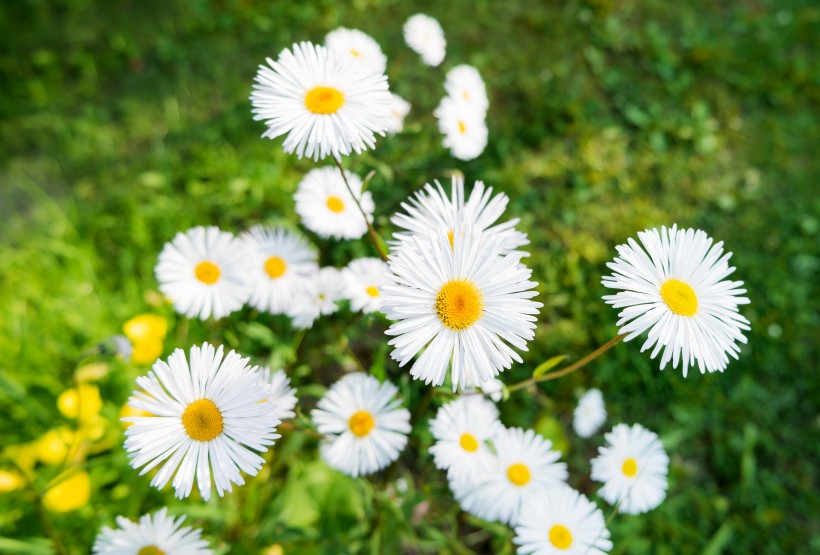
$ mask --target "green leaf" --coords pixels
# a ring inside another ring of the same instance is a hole
[[[0,552],[10,554],[41,555],[51,555],[54,551],[51,541],[45,538],[38,538],[14,539],[4,537],[0,537]]]
[[[534,378],[538,378],[544,375],[550,370],[559,364],[569,356],[567,355],[559,355],[551,358],[541,364],[534,370],[532,375]]]

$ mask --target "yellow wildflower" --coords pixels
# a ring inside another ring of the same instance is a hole
[[[144,341],[151,339],[161,341],[167,335],[167,322],[165,318],[159,315],[153,314],[141,314],[125,322],[123,326],[123,332],[135,345]]]
[[[66,512],[78,509],[86,505],[90,501],[91,487],[90,478],[87,472],[80,471],[57,483],[44,494],[43,498],[43,502],[48,510],[54,512]]]
[[[162,355],[163,349],[163,343],[161,339],[149,338],[133,343],[133,349],[131,357],[131,361],[137,364],[152,364]]]
[[[16,472],[0,470],[0,493],[10,492],[20,488],[25,482],[23,478]]]
[[[69,418],[78,418],[82,421],[90,420],[97,416],[102,407],[102,400],[99,393],[99,389],[93,385],[85,383],[80,383],[76,388],[72,388],[65,391],[58,397],[57,404],[58,408],[63,415]]]

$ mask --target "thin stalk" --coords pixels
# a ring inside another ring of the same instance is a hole
[[[340,160],[333,158],[342,176],[344,182],[349,192],[365,221],[368,228],[369,234],[377,250],[380,257],[383,261],[387,262],[388,258],[381,244],[380,237],[364,212],[359,201],[359,200],[353,192],[348,181],[343,167]]]
[[[37,514],[44,531],[51,539],[54,547],[54,551],[56,555],[69,555],[63,543],[52,522],[44,502],[43,495],[33,480],[24,469],[11,459],[9,461],[23,478],[35,497],[35,502]]]

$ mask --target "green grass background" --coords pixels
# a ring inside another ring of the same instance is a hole
[[[600,279],[616,246],[643,228],[675,223],[699,228],[724,241],[753,302],[742,311],[753,323],[748,344],[723,375],[659,371],[635,342],[621,346],[573,376],[515,395],[501,405],[504,423],[537,428],[565,448],[574,486],[592,495],[588,462],[602,438],[583,441],[571,434],[571,412],[579,391],[592,385],[603,390],[612,423],[641,423],[660,434],[671,457],[669,499],[646,516],[617,516],[610,526],[617,553],[806,553],[820,550],[817,342],[818,195],[819,6],[810,0],[668,1],[663,0],[354,2],[21,0],[0,5],[0,432],[2,446],[30,441],[65,421],[54,405],[56,396],[71,384],[78,357],[142,311],[165,313],[172,324],[166,351],[208,338],[288,368],[303,396],[304,413],[343,370],[361,366],[400,383],[411,411],[428,403],[427,389],[387,360],[383,321],[340,313],[300,338],[283,321],[246,311],[219,323],[184,323],[156,302],[153,266],[163,243],[188,226],[213,224],[235,232],[260,222],[298,224],[291,197],[301,176],[315,165],[281,153],[281,141],[261,140],[262,124],[252,121],[248,96],[257,65],[297,40],[322,41],[325,33],[342,24],[375,36],[388,57],[391,88],[414,104],[405,132],[348,163],[362,175],[373,168],[378,227],[389,232],[389,216],[412,190],[457,169],[510,195],[507,217],[519,217],[532,242],[530,260],[545,308],[525,363],[503,374],[507,384],[526,378],[539,362],[560,353],[576,358],[615,335],[616,313],[602,302]],[[201,528],[222,553],[255,553],[276,542],[288,553],[511,553],[511,533],[461,514],[429,457],[426,421],[439,399],[420,415],[410,444],[397,465],[369,479],[351,480],[329,470],[317,459],[315,438],[298,430],[284,433],[267,471],[224,499],[175,501],[170,491],[156,492],[127,465],[115,416],[144,368],[106,359],[111,371],[100,382],[112,446],[85,462],[95,484],[90,505],[51,519],[71,553],[86,553],[99,528],[120,513],[133,518],[166,504]],[[431,113],[441,96],[444,71],[458,63],[472,63],[483,73],[491,96],[489,146],[479,159],[463,164],[441,148]],[[0,536],[7,552],[50,552],[30,491],[0,494]],[[420,10],[440,19],[448,39],[448,54],[442,68],[425,68],[400,37],[403,20]],[[322,244],[322,263],[341,266],[354,257],[373,254],[365,240]],[[42,487],[55,470],[40,465],[37,480]]]

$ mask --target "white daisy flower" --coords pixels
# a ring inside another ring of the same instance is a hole
[[[580,493],[568,486],[560,486],[551,490],[548,495],[538,499],[528,499],[524,504],[514,529],[515,535],[513,542],[519,546],[517,553],[523,555],[602,555],[610,551],[613,547],[603,514],[596,504]]]
[[[446,76],[444,86],[448,96],[458,102],[463,103],[472,109],[483,114],[486,114],[489,104],[485,83],[477,69],[469,65],[458,65],[450,70]]]
[[[566,464],[558,461],[560,453],[551,449],[552,443],[531,430],[513,429],[502,429],[493,440],[496,453],[496,463],[492,469],[475,481],[452,480],[451,484],[454,494],[464,510],[486,520],[516,523],[523,503],[528,500],[540,500],[548,497],[553,489],[564,484],[568,476]]]
[[[482,181],[475,181],[468,199],[465,195],[463,175],[453,175],[451,182],[451,191],[449,197],[440,183],[434,180],[435,188],[428,183],[401,205],[405,212],[396,213],[390,220],[394,225],[405,230],[395,233],[391,246],[395,248],[402,242],[408,242],[413,235],[434,232],[445,228],[451,244],[454,230],[461,225],[474,226],[489,235],[499,235],[503,253],[509,252],[529,243],[527,235],[515,229],[518,219],[513,219],[499,224],[495,224],[506,209],[509,199],[505,193],[499,193],[493,197],[493,187],[486,187]]]
[[[381,305],[382,299],[380,291],[380,287],[388,281],[387,275],[389,271],[387,264],[376,258],[361,258],[352,261],[342,272],[343,281],[345,290],[345,297],[351,300],[351,310],[356,311],[362,311],[366,313],[378,311]]]
[[[325,46],[338,54],[366,67],[379,74],[384,74],[387,66],[387,59],[377,42],[370,36],[359,30],[340,27],[327,34],[325,38]]]
[[[266,59],[269,66],[260,65],[251,96],[255,120],[264,120],[268,128],[261,136],[272,139],[287,134],[283,146],[285,152],[309,157],[315,160],[331,155],[338,160],[354,151],[358,153],[375,146],[375,134],[384,135],[389,124],[391,100],[386,76],[320,45],[303,42],[282,51],[277,60]]]
[[[449,149],[452,156],[461,160],[471,160],[479,156],[485,149],[488,139],[488,129],[482,112],[446,96],[434,111],[434,115],[438,121],[439,131],[444,135],[443,146]]]
[[[495,465],[495,455],[486,443],[492,440],[502,427],[498,419],[498,411],[494,404],[478,394],[462,396],[442,406],[437,412],[435,418],[430,421],[430,430],[436,441],[430,450],[437,468],[446,470],[450,480],[463,480],[474,482]]]
[[[328,166],[311,170],[301,181],[294,196],[296,210],[305,226],[322,238],[353,239],[363,236],[368,230],[367,223],[362,216],[337,167]],[[361,193],[363,184],[359,176],[345,170],[345,175],[352,191],[358,200],[369,221],[373,219],[374,204],[370,192]]]
[[[391,110],[391,119],[387,130],[388,134],[395,134],[401,132],[404,127],[404,120],[411,108],[411,104],[397,94],[391,94],[392,99]]]
[[[122,421],[134,423],[126,429],[125,447],[132,467],[141,469],[140,475],[162,465],[150,483],[161,490],[173,476],[172,484],[179,499],[190,495],[195,478],[201,496],[206,500],[210,498],[212,477],[219,495],[232,490],[232,484],[245,484],[240,471],[255,476],[265,460],[253,451],[263,452],[280,436],[274,432],[279,421],[269,400],[269,392],[259,385],[255,367],[248,366],[249,360],[230,350],[223,360],[223,348],[206,344],[190,347],[190,365],[183,350],[177,348],[166,362],[158,359],[149,375],[136,378],[139,388],[127,402],[130,407],[147,412],[152,416],[125,417]]]
[[[485,395],[489,397],[493,402],[497,403],[501,401],[503,397],[504,383],[500,380],[493,378],[478,386],[479,390]]]
[[[347,375],[334,384],[317,405],[311,416],[320,433],[325,435],[320,447],[322,458],[332,467],[354,477],[372,473],[384,468],[397,459],[407,442],[407,435],[411,431],[409,410],[400,407],[401,401],[395,398],[399,390],[389,382],[380,383],[376,378],[361,373]]]
[[[619,255],[613,262],[607,264],[614,274],[602,279],[603,286],[622,291],[602,298],[616,308],[624,308],[619,314],[619,334],[627,334],[626,342],[648,330],[648,337],[641,350],[652,348],[651,358],[655,358],[662,350],[661,369],[671,360],[673,369],[682,361],[684,378],[690,365],[698,364],[701,373],[723,371],[729,362],[728,354],[737,359],[740,349],[736,342],[747,343],[741,330],[749,330],[749,321],[738,313],[738,305],[749,303],[749,299],[740,295],[746,292],[741,281],[729,281],[724,279],[735,270],[727,264],[732,253],[723,254],[723,242],[715,243],[704,231],[674,227],[639,231],[640,245],[630,237],[628,244],[616,247]]]
[[[395,347],[390,356],[403,366],[423,350],[409,372],[413,377],[437,386],[442,384],[450,366],[453,390],[482,384],[522,358],[512,349],[527,350],[527,341],[533,339],[538,310],[543,304],[530,300],[538,294],[533,289],[537,284],[529,280],[532,272],[520,263],[521,253],[501,255],[498,237],[485,235],[475,228],[461,227],[454,232],[453,247],[443,230],[416,235],[390,257],[391,282],[381,287],[383,302],[381,309],[393,323],[386,334],[396,336],[388,342]]]
[[[267,389],[268,394],[268,398],[273,408],[276,418],[281,421],[295,417],[294,409],[297,403],[296,390],[291,387],[291,383],[289,378],[281,368],[273,373],[269,367],[260,367],[257,374],[258,382],[262,387]]]
[[[644,513],[658,506],[666,498],[667,480],[669,460],[661,442],[656,434],[637,424],[630,426],[623,424],[618,424],[605,436],[606,446],[599,448],[599,456],[591,461],[592,468],[591,475],[592,479],[604,483],[598,494],[611,505],[620,503],[619,512],[633,514]]]
[[[318,317],[335,313],[339,308],[336,302],[344,298],[343,283],[339,269],[325,266],[312,276],[304,280],[294,296],[293,303],[287,313],[292,318],[292,322],[295,327],[303,329],[310,328]]]
[[[581,397],[573,414],[573,428],[578,435],[583,438],[589,438],[600,429],[606,419],[606,410],[601,392],[597,389],[590,389]]]
[[[438,21],[431,17],[423,14],[417,14],[410,17],[403,26],[403,34],[405,41],[410,48],[421,56],[423,61],[426,65],[434,67],[439,65],[444,59],[446,51],[446,41],[443,30]]]
[[[260,310],[275,314],[284,314],[292,302],[296,290],[301,282],[318,271],[317,254],[307,241],[297,234],[280,227],[274,228],[255,226],[240,236],[250,256],[250,273],[251,292],[248,304]]]
[[[242,308],[248,298],[250,292],[248,280],[249,257],[241,242],[230,233],[209,226],[193,228],[177,234],[172,241],[165,244],[159,256],[155,271],[160,290],[173,304],[176,311],[189,317],[208,318],[221,318]]]
[[[166,507],[151,515],[142,515],[137,524],[120,515],[116,520],[119,529],[104,527],[95,540],[92,552],[99,555],[209,555],[213,553],[207,542],[201,539],[201,530],[181,525],[186,516],[168,517]]]

